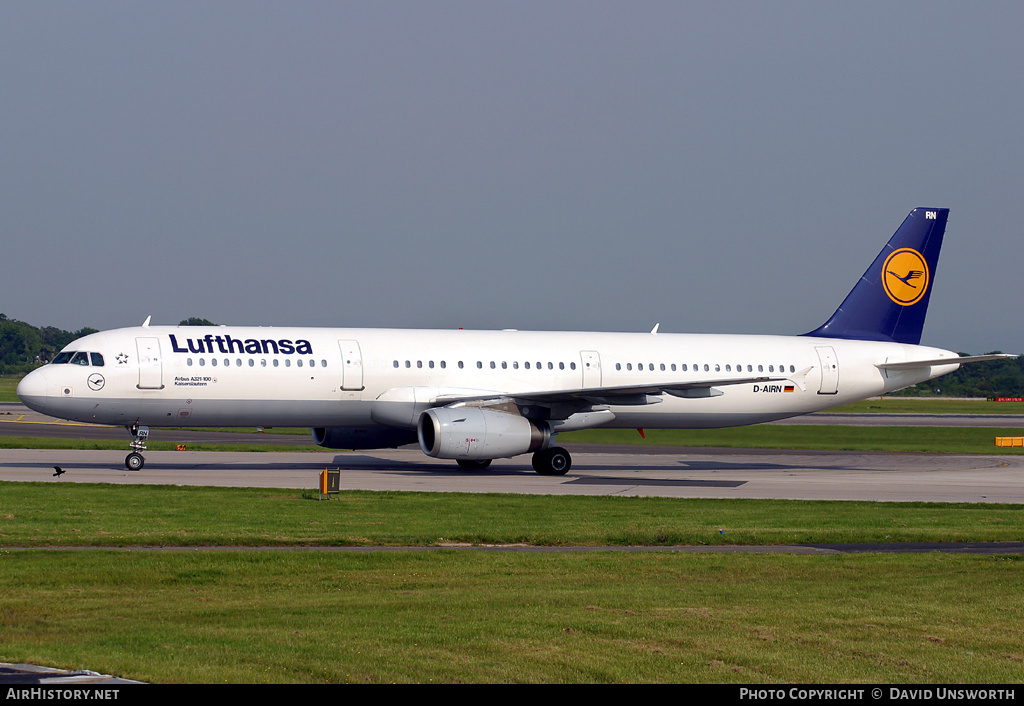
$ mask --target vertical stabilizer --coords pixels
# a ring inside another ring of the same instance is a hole
[[[941,208],[914,208],[830,319],[819,328],[804,335],[831,338],[890,341],[918,345],[920,341],[936,270],[949,210]]]

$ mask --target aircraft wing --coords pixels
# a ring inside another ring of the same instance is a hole
[[[716,396],[722,393],[712,388],[727,386],[788,380],[787,377],[756,377],[712,379],[692,381],[675,381],[634,385],[593,387],[557,390],[547,390],[523,392],[500,392],[470,395],[442,394],[431,399],[431,404],[439,406],[499,399],[512,399],[525,403],[545,405],[578,404],[640,405],[654,403],[647,397],[667,394],[679,397],[699,398]]]

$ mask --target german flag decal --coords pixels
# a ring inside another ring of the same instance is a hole
[[[794,392],[794,386],[790,385],[788,385],[784,387],[784,391],[785,393],[789,393]]]

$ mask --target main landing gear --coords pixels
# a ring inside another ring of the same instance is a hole
[[[561,447],[554,447],[533,453],[532,461],[533,468],[539,475],[560,476],[564,475],[571,469],[571,457],[568,451]],[[458,467],[468,470],[483,470],[490,466],[491,459],[472,460],[462,459],[457,459]]]
[[[133,450],[125,457],[125,465],[128,471],[139,471],[144,467],[145,460],[140,452],[146,449],[146,440],[149,434],[149,427],[135,424],[125,427],[133,437],[133,441],[129,444]]]
[[[561,476],[566,474],[571,469],[571,456],[567,450],[561,447],[552,447],[547,449],[535,452],[532,458],[532,464],[535,471],[540,475]]]

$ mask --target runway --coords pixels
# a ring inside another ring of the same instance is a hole
[[[496,460],[486,471],[463,471],[454,462],[429,458],[416,447],[356,452],[250,452],[147,451],[144,470],[130,473],[123,466],[129,436],[123,429],[63,423],[31,413],[18,405],[1,405],[0,434],[70,436],[74,438],[115,438],[125,440],[125,450],[111,451],[10,449],[0,452],[0,480],[69,483],[163,484],[317,489],[320,472],[326,468],[340,468],[341,488],[366,490],[722,498],[771,498],[829,500],[1024,503],[1024,456],[756,450],[566,444],[573,456],[572,470],[564,477],[544,477],[534,473],[527,456]],[[174,431],[174,440],[253,441],[252,433]],[[310,445],[305,435],[265,434],[259,440],[273,443]],[[1018,415],[999,415],[995,426],[1022,425]],[[55,478],[53,466],[60,466],[66,473]],[[876,415],[841,415],[858,418]]]

